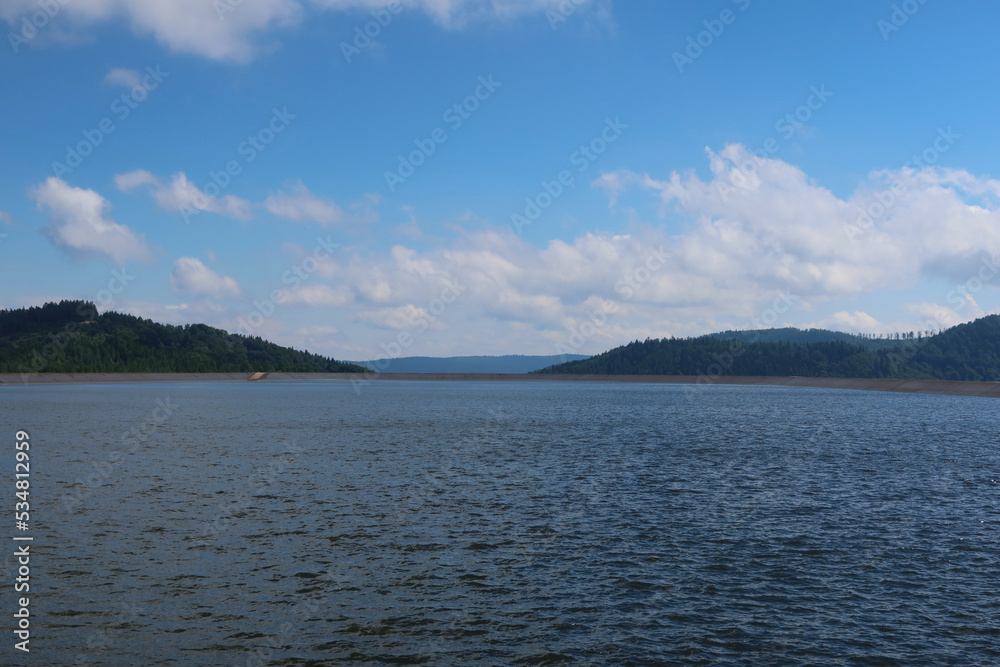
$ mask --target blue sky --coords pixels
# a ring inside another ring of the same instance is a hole
[[[0,307],[12,308],[70,297],[169,323],[201,322],[342,358],[406,355],[595,353],[637,339],[767,325],[817,326],[867,333],[942,328],[998,311],[994,260],[999,254],[996,108],[1000,48],[990,33],[1000,13],[994,3],[892,2],[797,3],[750,0],[676,3],[532,0],[216,0],[72,0],[7,0],[1,4],[0,86],[8,93],[0,133]]]

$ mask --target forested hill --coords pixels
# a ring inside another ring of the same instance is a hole
[[[325,357],[280,346],[256,337],[241,336],[201,324],[177,326],[159,324],[150,320],[114,312],[98,313],[94,304],[86,301],[62,301],[24,309],[0,311],[0,372],[13,373],[58,372],[64,373],[125,372],[364,372],[362,368]]]
[[[951,328],[935,335],[891,340],[878,340],[876,345],[843,341],[804,342],[772,341],[751,342],[754,338],[724,338],[714,335],[685,339],[648,339],[643,342],[636,341],[588,359],[548,367],[539,373],[558,373],[777,376],[975,380],[1000,381],[1000,316],[994,315]]]

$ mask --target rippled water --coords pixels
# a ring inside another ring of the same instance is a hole
[[[376,382],[356,391],[348,382],[261,382],[7,388],[0,392],[0,416],[12,454],[14,430],[31,431],[33,476],[32,651],[26,664],[244,665],[397,664],[460,665],[545,664],[745,664],[990,665],[1000,663],[1000,537],[997,402],[992,399],[787,388],[538,382]],[[14,594],[5,585],[3,616],[9,620]]]

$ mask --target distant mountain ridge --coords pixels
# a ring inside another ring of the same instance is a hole
[[[104,373],[311,372],[365,372],[362,368],[319,355],[283,347],[260,338],[233,334],[202,324],[178,326],[159,324],[149,320],[115,312],[99,314],[94,304],[86,301],[64,301],[36,307],[0,311],[0,373]]]
[[[900,334],[900,339],[875,339],[843,334],[847,339],[822,330],[768,330],[757,332],[725,332],[687,339],[650,339],[633,342],[588,359],[556,365],[539,371],[543,373],[646,374],[713,376],[730,375],[921,379],[1000,381],[1000,316],[992,315],[925,337],[923,332]],[[791,342],[786,338],[800,335],[804,339],[821,338],[812,342]]]
[[[588,355],[575,355],[568,354],[539,356],[521,355],[439,357],[426,357],[416,356],[376,360],[347,362],[380,372],[397,373],[529,373],[555,364],[586,359]]]

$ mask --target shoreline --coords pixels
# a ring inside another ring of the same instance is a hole
[[[0,387],[48,385],[125,383],[140,382],[168,383],[173,382],[224,382],[312,380],[351,382],[392,381],[514,381],[553,382],[609,382],[767,386],[785,386],[895,392],[993,397],[1000,398],[1000,382],[927,380],[866,379],[858,378],[823,378],[788,376],[723,376],[707,381],[706,376],[654,375],[529,374],[465,373],[385,373],[371,374],[349,373],[42,373],[38,374],[0,374]]]

